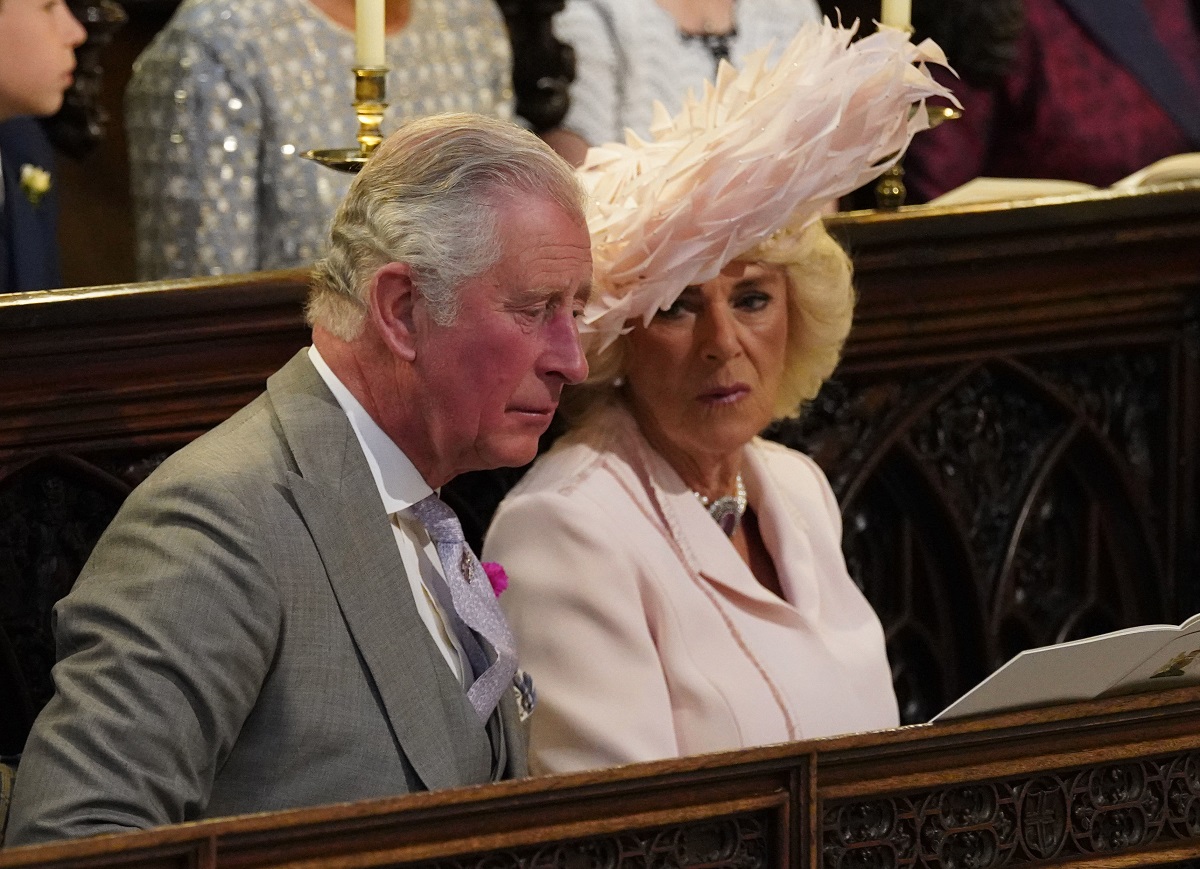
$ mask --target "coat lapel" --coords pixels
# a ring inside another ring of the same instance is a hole
[[[707,511],[670,465],[647,444],[638,434],[637,439],[638,456],[633,466],[644,469],[646,476],[645,483],[667,531],[667,537],[678,546],[680,556],[691,573],[740,596],[749,598],[761,605],[771,607],[787,605],[757,581],[728,538],[720,531]]]
[[[1059,0],[1087,32],[1139,81],[1185,133],[1194,147],[1200,148],[1200,102],[1155,34],[1153,23],[1140,0]]]
[[[814,561],[805,518],[797,512],[778,487],[755,440],[744,448],[743,472],[751,500],[756,504],[764,541],[773,555],[786,602],[761,586],[728,539],[719,530],[708,513],[669,464],[647,444],[630,420],[621,442],[630,445],[629,463],[641,477],[640,483],[653,502],[651,506],[664,525],[664,536],[675,544],[680,558],[690,573],[729,593],[753,601],[755,606],[776,611],[776,617],[783,617],[783,610],[814,620],[821,603],[808,591],[819,586],[812,574]]]
[[[823,586],[816,575],[816,565],[808,520],[785,493],[771,472],[762,445],[753,440],[746,450],[745,465],[746,483],[756,506],[760,533],[767,548],[772,554],[781,587],[791,606],[808,622],[814,624],[818,622],[821,602],[815,591]]]
[[[300,513],[314,540],[349,630],[378,691],[390,723],[403,752],[424,785],[431,790],[487,781],[492,753],[485,734],[421,620],[409,590],[400,556],[371,472],[347,418],[303,351],[268,381],[268,391],[287,442],[300,472],[288,479]]]

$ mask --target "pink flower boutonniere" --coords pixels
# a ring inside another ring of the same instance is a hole
[[[493,589],[495,596],[498,597],[503,593],[508,586],[509,581],[506,572],[500,564],[495,562],[481,562],[482,567]]]

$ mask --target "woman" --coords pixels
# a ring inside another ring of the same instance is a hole
[[[1200,150],[1200,6],[1190,0],[1113,0],[1023,0],[1019,3],[978,0],[973,5],[956,1],[923,5],[931,27],[962,29],[946,35],[959,43],[955,65],[964,80],[956,89],[964,105],[963,119],[935,130],[915,144],[906,161],[906,183],[913,202],[927,202],[980,176],[1062,179],[1105,187],[1169,155]],[[971,18],[972,6],[983,7],[973,18],[1002,14],[1018,23],[1000,40]],[[992,54],[990,65],[978,70],[979,58]]]
[[[141,279],[234,273],[308,265],[321,255],[329,219],[349,187],[350,177],[303,158],[305,150],[353,145],[358,126],[352,104],[355,55],[354,0],[186,0],[135,63],[125,105],[136,223],[138,272]],[[449,111],[467,111],[508,119],[512,116],[511,51],[501,13],[493,0],[386,0],[386,54],[389,65],[385,132],[412,118]]]
[[[804,23],[821,18],[816,0],[569,0],[554,20],[555,35],[574,49],[577,71],[570,87],[570,105],[561,127],[543,135],[549,144],[575,166],[581,163],[589,146],[623,139],[626,127],[642,138],[649,137],[656,100],[672,113],[678,112],[689,89],[699,94],[705,83],[712,81],[721,58],[740,65],[751,52],[771,45],[776,56]]]
[[[591,375],[572,397],[574,426],[503,501],[488,535],[483,556],[504,566],[513,581],[502,600],[517,639],[519,659],[536,684],[540,703],[531,718],[531,766],[542,773],[581,769],[896,725],[897,711],[879,621],[848,575],[841,552],[839,509],[825,477],[811,459],[756,437],[775,418],[795,414],[832,370],[850,325],[853,305],[849,260],[816,219],[823,205],[882,171],[879,155],[896,155],[926,117],[919,111],[906,123],[911,104],[942,89],[910,61],[937,58],[891,30],[850,45],[848,31],[809,24],[770,71],[755,57],[740,76],[726,69],[703,102],[689,106],[651,142],[595,149],[580,174],[595,199],[589,217],[596,284],[584,318]]]

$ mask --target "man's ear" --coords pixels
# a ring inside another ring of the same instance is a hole
[[[368,304],[369,316],[382,340],[395,355],[410,362],[416,358],[415,309],[419,296],[414,280],[414,274],[410,265],[402,262],[392,262],[380,268],[371,279]]]

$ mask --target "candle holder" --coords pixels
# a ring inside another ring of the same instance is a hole
[[[354,107],[358,122],[357,147],[313,150],[306,151],[303,156],[335,170],[355,173],[359,171],[384,138],[380,130],[386,108],[386,77],[389,67],[354,67],[355,90]]]
[[[874,190],[877,208],[881,210],[895,210],[904,204],[907,192],[903,181],[904,169],[900,158],[880,176]],[[961,117],[961,111],[951,106],[927,106],[929,121],[928,129],[932,129],[944,122]]]

